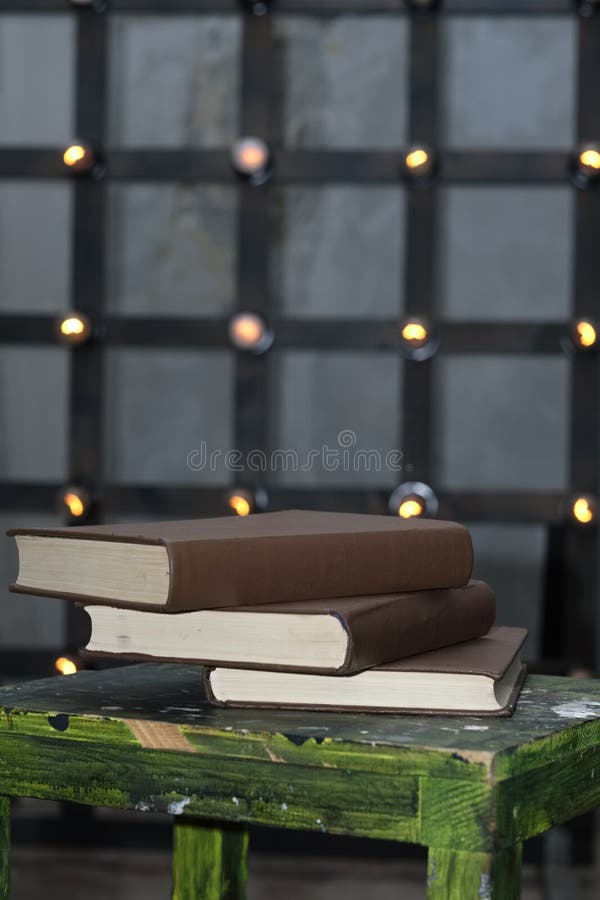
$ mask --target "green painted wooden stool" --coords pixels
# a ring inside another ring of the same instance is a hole
[[[175,815],[173,897],[179,900],[238,900],[245,894],[247,825],[251,823],[419,843],[429,847],[428,890],[429,900],[512,900],[520,895],[521,841],[600,805],[600,682],[537,676],[528,678],[513,719],[393,716],[215,709],[204,703],[199,670],[189,666],[147,664],[44,680],[0,690],[0,802],[2,817],[2,868],[0,898],[9,897],[9,797],[38,797]]]

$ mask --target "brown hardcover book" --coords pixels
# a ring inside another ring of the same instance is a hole
[[[469,532],[457,523],[421,519],[401,520],[394,517],[306,511],[287,511],[249,516],[245,518],[231,517],[133,525],[129,524],[53,529],[13,529],[7,533],[16,537],[19,553],[19,574],[12,591],[62,597],[79,601],[168,611],[227,607],[464,586],[471,576],[472,548]]]
[[[375,596],[344,598],[333,601],[305,601],[249,607],[185,612],[171,615],[96,605],[85,609],[91,618],[91,636],[84,653],[94,656],[171,661],[328,674],[349,674],[407,656],[484,635],[494,623],[495,601],[493,592],[486,583],[473,581],[467,587]]]
[[[462,715],[508,715],[512,713],[525,672],[519,653],[528,632],[521,628],[500,627],[477,639],[421,654],[345,677],[230,668],[204,669],[206,695],[216,705],[242,707],[262,707],[372,712]]]

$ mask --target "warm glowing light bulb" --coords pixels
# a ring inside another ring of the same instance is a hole
[[[594,510],[593,510],[589,499],[585,497],[577,497],[572,504],[571,511],[574,518],[581,524],[588,524],[593,521],[594,517]]]
[[[102,167],[98,165],[97,154],[91,146],[83,141],[75,141],[65,148],[62,155],[64,165],[70,172],[78,174],[89,173],[99,177],[103,171]]]
[[[424,512],[424,505],[418,498],[407,498],[401,502],[398,509],[398,516],[405,519],[421,516]]]
[[[77,667],[75,663],[70,659],[66,657],[60,657],[55,660],[54,665],[56,671],[63,675],[69,675],[77,673]]]
[[[422,482],[404,482],[398,485],[391,493],[388,500],[388,509],[390,513],[403,519],[425,516],[436,516],[439,508],[438,499],[430,486]]]
[[[429,154],[422,148],[416,148],[407,154],[405,160],[406,164],[409,169],[416,169],[426,164],[429,160]]]
[[[70,317],[63,320],[60,325],[61,333],[66,336],[76,335],[77,336],[82,334],[85,330],[85,324],[79,317]]]
[[[229,507],[239,516],[243,517],[248,516],[251,512],[251,506],[249,501],[244,497],[237,494],[229,496],[228,503]]]
[[[416,318],[409,318],[398,324],[402,341],[400,347],[406,357],[416,361],[421,361],[429,358],[435,353],[439,345],[439,338],[433,328],[427,321]]]
[[[579,162],[581,166],[598,171],[600,172],[600,151],[593,148],[588,148],[581,151],[579,155]]]
[[[64,503],[68,508],[71,515],[75,517],[81,517],[85,511],[85,506],[83,500],[78,494],[71,492],[67,492],[64,496]]]
[[[65,164],[70,167],[76,166],[80,161],[84,160],[87,154],[86,148],[78,144],[73,144],[66,149],[63,154],[63,160]]]
[[[405,175],[416,181],[421,181],[424,177],[432,174],[434,166],[434,158],[431,149],[424,146],[416,145],[408,149],[405,153],[403,162]]]
[[[242,137],[234,143],[231,153],[231,162],[234,169],[238,174],[245,177],[254,185],[258,185],[266,181],[269,175],[271,156],[269,148],[265,141],[256,137]]]
[[[579,320],[575,326],[576,338],[577,342],[581,347],[586,348],[592,347],[597,341],[598,337],[596,327],[590,322],[586,320]]]
[[[87,316],[80,313],[74,312],[59,321],[58,326],[58,331],[59,335],[66,343],[73,344],[81,344],[88,340],[91,335],[91,323]]]
[[[235,322],[232,329],[235,338],[239,345],[248,346],[253,346],[259,342],[264,331],[264,325],[256,316],[240,316]]]
[[[236,348],[259,354],[265,352],[271,345],[273,341],[273,336],[264,319],[256,313],[250,312],[242,312],[232,317],[228,326],[229,337]]]
[[[401,332],[403,338],[408,341],[414,341],[423,342],[427,340],[428,336],[428,332],[424,325],[420,323],[411,321],[405,324],[402,329]]]

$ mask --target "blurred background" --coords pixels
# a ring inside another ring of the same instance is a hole
[[[593,0],[448,1],[284,0],[270,2],[114,0],[110,3],[58,0],[4,0],[0,17],[0,524],[5,527],[223,515],[291,507],[454,517],[472,529],[476,572],[497,591],[498,621],[530,628],[527,654],[534,669],[562,673],[596,670],[599,643],[597,497],[599,472],[600,196],[595,183],[600,175],[600,21]],[[77,653],[82,624],[67,603],[5,594],[0,627],[4,680],[51,674],[56,658]],[[227,451],[298,454],[300,466],[227,464]],[[12,540],[0,540],[1,591],[17,574]],[[344,465],[341,450],[379,454],[383,465]],[[337,468],[327,464],[323,447],[339,451]],[[219,452],[214,465],[200,465],[203,450]],[[385,463],[397,451],[400,466]]]

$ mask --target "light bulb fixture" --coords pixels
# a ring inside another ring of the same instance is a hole
[[[580,188],[585,188],[589,186],[600,179],[600,146],[595,144],[591,144],[580,147],[572,162],[572,172],[574,184]]]
[[[231,163],[234,171],[251,185],[258,186],[267,181],[271,174],[272,164],[271,152],[266,142],[260,138],[253,136],[244,136],[234,142],[231,152]]]
[[[77,664],[69,657],[61,656],[54,660],[54,668],[58,674],[65,675],[70,675],[75,674],[78,670]]]
[[[592,350],[598,350],[600,338],[600,322],[591,318],[582,318],[577,320],[573,323],[570,334],[573,346],[579,351],[588,352]]]
[[[424,145],[415,145],[408,148],[403,158],[403,169],[405,177],[416,184],[429,184],[435,171],[435,157],[433,151],[428,147]]]
[[[583,526],[589,526],[596,523],[597,517],[597,501],[595,497],[585,494],[580,494],[572,497],[569,504],[569,511],[571,519],[577,524]]]
[[[257,313],[248,311],[235,314],[230,320],[228,327],[228,335],[233,345],[239,350],[259,355],[267,351],[273,343],[274,336],[263,317]]]
[[[66,168],[72,173],[81,175],[86,174],[98,174],[98,163],[97,156],[91,145],[83,141],[76,140],[65,148],[62,155],[63,162]]]
[[[92,334],[92,327],[89,318],[84,314],[77,312],[72,312],[60,319],[57,324],[57,332],[60,339],[64,342],[68,344],[77,346],[85,343],[89,340]]]
[[[234,514],[241,517],[245,517],[254,513],[264,511],[268,505],[268,499],[265,491],[260,488],[251,489],[239,487],[234,487],[227,495],[227,505]]]
[[[422,482],[404,482],[396,487],[389,496],[388,506],[390,514],[405,519],[416,517],[433,517],[437,515],[439,504],[437,497],[430,486]]]
[[[400,322],[399,329],[402,349],[405,356],[409,359],[416,361],[421,361],[429,358],[435,353],[439,346],[439,339],[431,324],[424,319],[417,317],[409,317]]]
[[[68,485],[63,491],[61,495],[61,502],[63,508],[71,519],[75,520],[84,519],[89,510],[91,505],[91,498],[88,490],[80,485]]]

